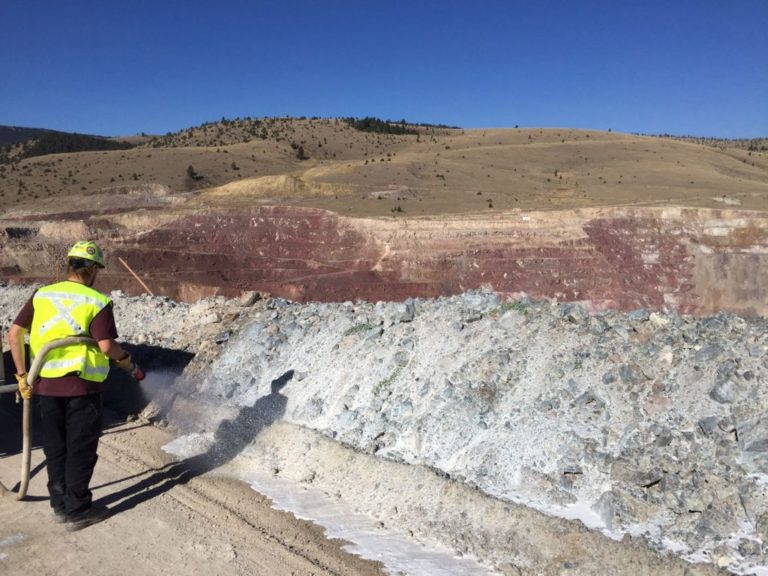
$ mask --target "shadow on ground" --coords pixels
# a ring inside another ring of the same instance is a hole
[[[177,485],[181,485],[226,463],[239,454],[262,430],[283,417],[287,403],[287,397],[279,393],[293,377],[295,371],[291,370],[271,382],[271,393],[256,400],[253,406],[242,407],[236,417],[221,422],[214,435],[214,442],[210,449],[203,454],[145,472],[153,474],[124,489],[99,499],[97,504],[110,506],[110,513],[115,514],[129,510],[170,490]],[[142,475],[135,475],[119,481],[130,480]]]

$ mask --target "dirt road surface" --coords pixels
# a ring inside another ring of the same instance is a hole
[[[271,501],[242,482],[210,474],[197,475],[160,449],[174,438],[168,430],[138,421],[107,425],[99,447],[99,459],[91,485],[95,503],[107,506],[112,514],[102,522],[71,533],[55,521],[47,498],[45,461],[38,441],[33,451],[31,484],[25,501],[15,500],[20,466],[21,426],[15,413],[0,406],[0,480],[10,491],[0,495],[0,575],[71,576],[85,574],[96,576],[136,575],[140,574],[174,576],[246,575],[251,576],[381,576],[386,573],[381,564],[354,556],[343,549],[345,542],[326,538],[322,528],[271,507]],[[525,570],[509,564],[501,573],[510,575],[601,574],[708,576],[725,573],[710,565],[692,565],[675,558],[658,556],[637,541],[623,545],[557,519],[549,519],[536,512],[523,510],[519,517],[539,539],[543,551],[560,542],[559,554]],[[587,548],[595,555],[571,565],[563,559],[577,556]]]
[[[68,534],[62,524],[56,524],[48,501],[43,451],[36,442],[32,460],[32,477],[26,502],[17,501],[11,491],[0,497],[0,573],[9,576],[33,575],[42,576],[146,574],[175,576],[214,575],[353,575],[371,576],[385,574],[379,565],[343,551],[343,542],[326,539],[321,528],[270,507],[270,501],[241,482],[209,475],[196,476],[187,472],[160,448],[174,438],[164,429],[138,422],[108,425],[99,446],[99,459],[91,485],[95,502],[108,506],[112,514],[103,522]],[[20,466],[21,428],[14,410],[0,407],[0,481],[10,490],[17,486]]]

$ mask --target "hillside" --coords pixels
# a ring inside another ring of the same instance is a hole
[[[26,159],[60,154],[112,150],[123,150],[132,148],[133,144],[122,140],[98,136],[52,131],[38,131],[36,135],[30,139],[0,147],[0,165],[10,165],[13,170],[19,162]]]
[[[55,131],[44,129],[0,125],[0,146],[5,146],[17,144],[27,141],[48,133],[55,132]]]
[[[64,153],[23,159],[0,165],[0,208],[41,211],[115,208],[115,195],[132,195],[119,206],[166,204],[170,196],[177,205],[222,207],[276,203],[326,209],[352,216],[410,216],[516,209],[564,209],[585,207],[638,205],[737,206],[752,210],[768,209],[768,153],[758,140],[751,151],[743,142],[695,142],[588,130],[552,129],[505,129],[473,130],[412,126],[419,134],[381,134],[358,131],[342,119],[267,119],[221,120],[160,137],[144,139],[130,150]]]

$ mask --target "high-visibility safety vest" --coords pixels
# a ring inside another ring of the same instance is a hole
[[[40,288],[33,297],[34,314],[30,334],[30,351],[33,358],[37,355],[43,346],[52,341],[73,336],[88,336],[92,319],[112,301],[108,297],[82,284],[70,281],[65,281]],[[109,370],[109,358],[94,345],[74,344],[49,350],[40,372],[41,377],[54,378],[73,373],[88,381],[99,382],[106,380]]]

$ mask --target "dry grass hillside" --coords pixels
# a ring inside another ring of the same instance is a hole
[[[135,149],[57,154],[22,159],[0,165],[0,207],[7,214],[60,211],[99,210],[184,205],[188,207],[281,204],[317,207],[355,216],[407,216],[520,209],[560,209],[598,206],[677,205],[768,210],[768,151],[761,141],[686,140],[571,129],[504,129],[468,130],[418,126],[418,134],[379,134],[359,131],[340,119],[270,119],[222,120],[161,137],[134,138]]]

